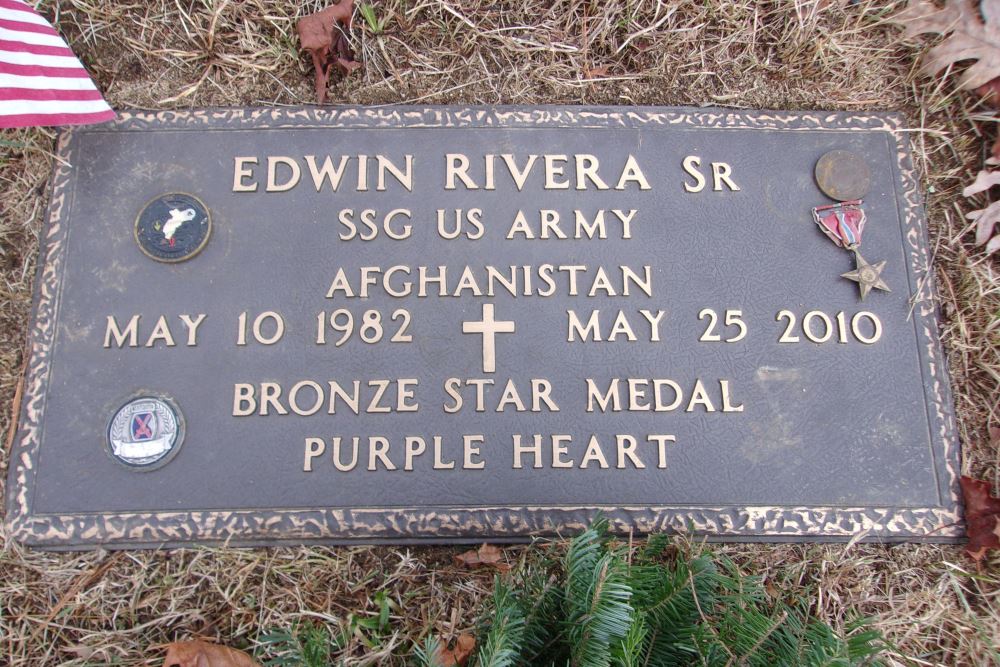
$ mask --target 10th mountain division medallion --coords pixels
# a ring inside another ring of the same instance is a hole
[[[155,260],[170,263],[180,262],[192,258],[200,252],[208,241],[211,231],[211,215],[202,201],[193,195],[181,192],[159,195],[145,205],[136,218],[134,233],[136,241],[143,253]]]
[[[183,421],[178,410],[172,401],[163,397],[143,396],[130,400],[117,410],[108,425],[107,444],[111,456],[117,461],[135,470],[153,470],[167,464],[183,443],[184,434]]]

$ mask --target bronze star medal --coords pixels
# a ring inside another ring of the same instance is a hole
[[[874,264],[869,264],[860,254],[855,248],[854,250],[857,268],[855,270],[843,273],[842,277],[859,283],[861,299],[863,301],[872,289],[878,289],[886,291],[892,291],[880,276],[886,264],[885,259]]]
[[[871,264],[862,257],[859,250],[866,221],[862,197],[867,193],[870,182],[870,174],[867,166],[859,156],[848,151],[836,150],[827,153],[820,158],[815,169],[816,181],[823,192],[841,203],[816,207],[812,210],[814,220],[826,236],[839,247],[854,252],[856,263],[855,270],[840,274],[845,278],[858,283],[862,302],[873,289],[891,291],[881,276],[886,264],[885,260]]]

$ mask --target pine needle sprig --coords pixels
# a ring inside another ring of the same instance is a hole
[[[414,646],[414,656],[418,667],[444,667],[439,657],[441,643],[437,637],[430,635],[426,637],[423,645]]]
[[[491,623],[477,656],[477,664],[481,667],[510,667],[516,664],[523,646],[525,623],[523,611],[512,589],[497,576],[495,580],[492,599],[493,611]]]
[[[603,538],[606,531],[605,524],[599,523],[572,540],[565,561],[566,578],[565,601],[567,636],[571,647],[570,664],[574,667],[606,667],[610,664],[612,646],[626,636],[631,626],[633,609],[629,604],[632,593],[629,578],[628,564],[620,547],[606,547]]]

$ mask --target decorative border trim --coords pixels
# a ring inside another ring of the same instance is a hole
[[[582,530],[598,511],[604,514],[618,533],[684,531],[731,539],[849,539],[865,532],[868,539],[925,539],[953,541],[964,536],[958,483],[959,445],[945,358],[939,340],[927,238],[918,180],[909,153],[903,118],[895,113],[788,112],[557,106],[524,109],[507,107],[257,108],[122,112],[114,123],[66,132],[60,136],[38,272],[22,410],[7,480],[7,523],[12,536],[26,544],[54,548],[102,544],[122,547],[199,542],[366,541],[517,539]],[[922,347],[925,394],[933,429],[943,448],[944,461],[934,461],[948,476],[940,482],[947,506],[914,508],[722,506],[616,507],[504,507],[305,509],[51,515],[35,515],[31,505],[62,280],[76,134],[84,132],[123,132],[159,130],[330,128],[485,128],[566,127],[621,128],[664,127],[783,131],[809,130],[886,132],[891,135],[902,189],[896,192],[910,258],[909,277],[915,287],[913,318]]]

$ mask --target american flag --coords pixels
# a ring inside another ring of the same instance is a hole
[[[0,128],[81,124],[103,122],[115,118],[116,114],[107,104],[82,65],[53,27],[27,4],[19,0],[0,0]]]

